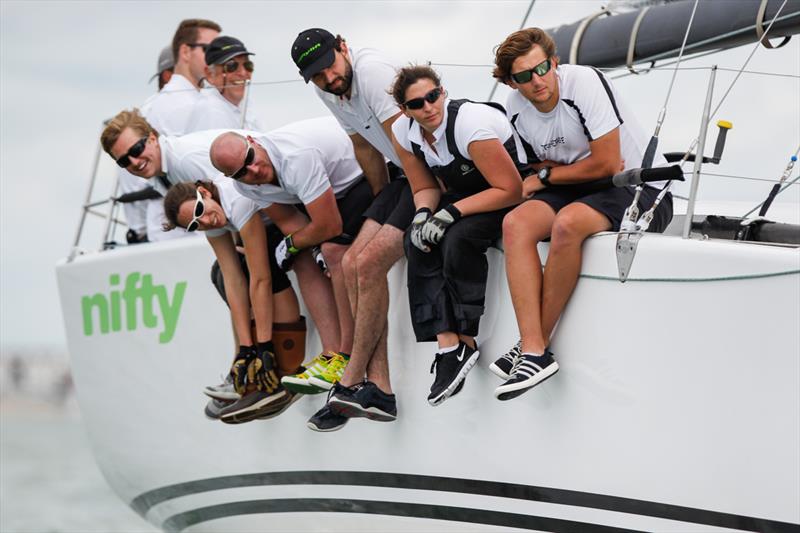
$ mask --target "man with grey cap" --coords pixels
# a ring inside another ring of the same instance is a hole
[[[245,116],[246,109],[248,85],[254,69],[254,65],[249,56],[253,55],[240,40],[229,36],[218,36],[207,46],[205,53],[205,84],[201,93],[203,98],[196,103],[197,112],[193,113],[190,130],[195,131],[219,128],[230,128],[263,131],[262,125],[252,116]]]
[[[319,411],[316,430],[328,431],[342,427],[349,417],[362,416],[377,420],[393,420],[396,415],[396,405],[389,378],[387,349],[389,296],[387,278],[388,271],[403,255],[403,236],[414,215],[414,205],[408,184],[400,169],[400,160],[392,144],[391,126],[402,113],[388,92],[396,75],[397,63],[374,49],[352,47],[340,36],[319,28],[312,28],[299,33],[292,46],[291,55],[305,82],[312,81],[317,95],[329,109],[349,136],[354,148],[356,158],[377,197],[364,214],[365,221],[356,239],[344,257],[342,263],[355,324],[351,358],[331,398],[351,398],[348,402],[352,408],[347,412]],[[389,181],[390,167],[396,179]],[[375,416],[377,408],[383,413]]]
[[[158,85],[159,91],[169,82],[174,72],[175,63],[171,44],[163,48],[158,58],[157,71],[150,79],[150,83],[154,79],[158,78]]]

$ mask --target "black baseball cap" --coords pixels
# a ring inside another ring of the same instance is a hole
[[[209,43],[205,52],[205,60],[207,65],[215,65],[224,63],[233,58],[240,55],[255,55],[247,50],[244,44],[239,40],[233,37],[227,36],[219,36]]]
[[[322,70],[331,66],[335,59],[334,47],[337,41],[332,34],[324,29],[312,28],[299,33],[292,46],[291,55],[306,83],[316,74]]]

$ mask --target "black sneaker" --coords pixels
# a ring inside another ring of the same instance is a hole
[[[545,350],[545,354],[538,356],[527,354],[521,354],[512,372],[511,378],[495,390],[495,397],[500,400],[510,400],[522,394],[539,383],[541,383],[553,375],[559,370],[559,364],[553,359],[551,351]]]
[[[270,393],[258,390],[245,394],[242,398],[220,411],[220,418],[223,422],[230,423],[239,423],[248,421],[259,417],[271,408],[273,403],[287,400],[288,394],[285,389],[281,388]]]
[[[477,348],[471,348],[461,341],[456,349],[445,354],[437,353],[431,367],[431,373],[435,373],[435,380],[431,387],[428,401],[433,406],[439,405],[456,391],[478,359],[480,354]]]
[[[310,429],[320,432],[328,432],[335,431],[342,428],[346,424],[349,419],[346,417],[335,414],[331,411],[329,406],[327,403],[308,420],[307,425]]]
[[[336,414],[350,418],[363,417],[377,421],[392,421],[396,419],[397,414],[395,394],[385,394],[373,382],[366,381],[355,390],[336,384],[342,391],[334,391],[329,402],[330,410]]]
[[[489,366],[489,370],[502,379],[507,380],[511,378],[511,372],[517,360],[521,354],[521,340],[519,340],[508,352],[499,358]]]

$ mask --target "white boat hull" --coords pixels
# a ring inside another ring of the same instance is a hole
[[[427,403],[433,344],[415,342],[409,321],[404,261],[391,271],[390,364],[400,415],[392,424],[353,419],[342,431],[320,434],[307,429],[305,421],[321,406],[324,396],[304,397],[279,418],[231,426],[205,419],[203,386],[214,383],[230,361],[233,345],[227,310],[208,281],[211,249],[200,239],[151,244],[80,257],[56,268],[78,398],[98,463],[113,489],[150,523],[169,531],[451,531],[520,529],[550,531],[638,530],[659,531],[800,531],[800,249],[740,243],[686,240],[657,234],[643,237],[628,282],[617,282],[613,233],[587,240],[581,280],[557,330],[552,347],[562,369],[553,378],[512,402],[497,402],[491,393],[500,382],[486,367],[519,338],[499,250],[491,250],[487,304],[479,340],[482,357],[459,395],[434,408]],[[173,307],[174,333],[158,312],[158,290],[152,300],[157,323],[146,328],[142,298],[134,300],[135,278],[126,300],[123,290],[130,273],[151,274],[153,285],[165,285],[161,300]],[[84,297],[105,294],[109,332],[100,333],[102,303],[84,304]],[[127,300],[136,301],[137,328],[128,331]],[[309,355],[320,347],[312,326],[309,332]],[[113,331],[115,298],[119,298],[119,331]],[[178,314],[175,288],[186,282]],[[92,333],[87,335],[84,305],[91,311]]]

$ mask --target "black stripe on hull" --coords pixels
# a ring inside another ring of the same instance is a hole
[[[339,471],[291,471],[227,476],[204,479],[171,485],[149,491],[138,496],[129,505],[143,517],[154,506],[172,499],[198,493],[242,487],[284,485],[336,485],[365,486],[458,493],[507,498],[605,510],[704,525],[749,531],[800,533],[800,525],[791,523],[635,499],[586,492],[492,481],[394,473]]]
[[[335,499],[267,499],[235,502],[210,506],[189,511],[172,516],[162,524],[162,528],[169,532],[177,532],[194,525],[207,521],[234,516],[265,513],[312,512],[350,513],[394,516],[451,521],[561,533],[579,532],[584,533],[609,533],[616,532],[627,533],[637,531],[628,529],[553,518],[458,507],[383,501]]]

